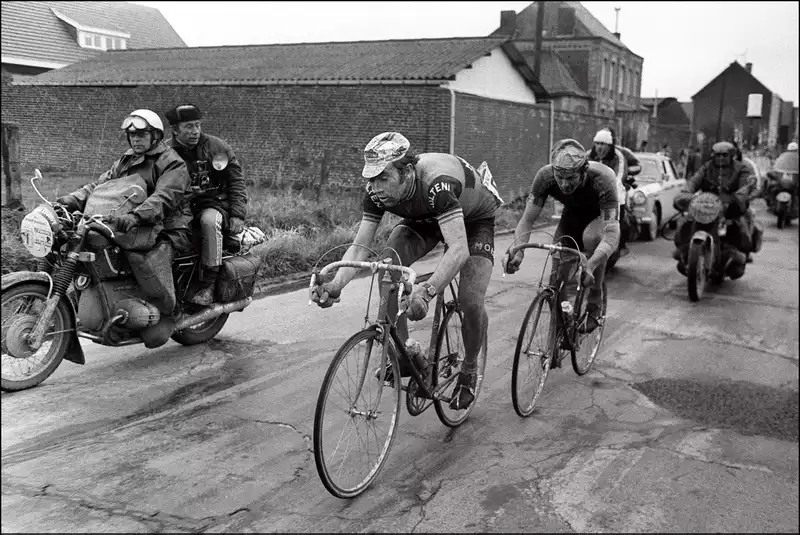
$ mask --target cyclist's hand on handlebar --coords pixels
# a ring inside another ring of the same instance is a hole
[[[508,252],[503,256],[502,263],[504,273],[512,274],[519,270],[519,269],[524,257],[523,251],[517,251],[513,257],[510,256]]]
[[[592,267],[587,265],[582,272],[582,284],[585,286],[592,286],[595,282],[595,278],[593,273],[594,269],[589,269]]]
[[[334,303],[339,301],[341,290],[337,285],[334,285],[331,281],[314,286],[311,293],[311,300],[316,303],[321,308],[328,308],[334,304]]]
[[[408,296],[404,297],[402,305],[408,318],[412,321],[418,321],[423,319],[427,314],[429,306],[429,299],[426,288],[421,285],[414,284],[410,294]]]

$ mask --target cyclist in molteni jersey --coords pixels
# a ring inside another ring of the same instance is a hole
[[[428,253],[442,240],[447,248],[439,264],[427,281],[414,286],[406,301],[408,309],[398,322],[398,332],[404,340],[407,336],[406,314],[413,322],[426,317],[429,303],[460,272],[459,299],[464,316],[462,331],[465,348],[465,360],[450,407],[457,410],[467,408],[474,400],[477,375],[477,356],[483,344],[489,321],[484,302],[493,264],[495,210],[502,202],[485,163],[477,170],[460,157],[443,153],[412,153],[408,139],[396,132],[387,132],[374,137],[365,148],[362,176],[368,181],[363,199],[363,215],[354,243],[345,253],[343,260],[364,261],[370,252],[365,248],[371,244],[384,214],[389,212],[405,218],[394,227],[386,246],[397,251],[401,265],[408,266]],[[312,298],[323,309],[331,305],[354,275],[354,268],[341,268],[332,281],[317,286],[312,292]]]
[[[584,330],[589,333],[598,327],[597,318],[602,316],[602,283],[608,258],[618,247],[620,230],[618,213],[619,209],[615,174],[606,166],[597,162],[588,162],[584,148],[575,139],[564,139],[555,144],[551,154],[550,163],[539,170],[534,179],[524,212],[515,230],[515,239],[526,244],[534,223],[540,214],[548,197],[553,197],[565,206],[554,237],[555,242],[568,247],[577,247],[588,255],[585,284],[591,285],[588,300],[589,318]],[[562,261],[560,253],[554,253],[550,284],[555,285],[558,278],[565,280],[573,264],[566,258]],[[508,274],[518,271],[524,256],[523,251],[518,251],[511,259],[507,253],[502,260],[504,269]],[[561,239],[565,235],[576,240]]]

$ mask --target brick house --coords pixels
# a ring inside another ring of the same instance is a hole
[[[791,133],[794,129],[791,102],[785,103],[752,74],[752,64],[741,65],[738,61],[734,61],[692,97],[693,107],[693,128],[705,138],[706,147],[718,140],[735,140],[743,146],[752,144],[762,146],[781,147],[791,141]],[[749,94],[760,94],[761,98],[760,118],[747,118]]]
[[[37,77],[3,85],[2,120],[20,124],[22,166],[52,167],[100,174],[127,146],[118,124],[133,109],[146,107],[162,113],[182,100],[194,102],[205,112],[204,130],[223,138],[234,147],[250,180],[257,183],[313,182],[319,179],[324,156],[330,184],[359,185],[363,146],[371,137],[383,131],[398,130],[407,136],[417,151],[454,152],[477,163],[487,160],[504,196],[528,187],[536,169],[548,159],[550,118],[548,108],[535,102],[547,96],[518,50],[504,37],[462,38],[156,49],[110,51]]]
[[[2,1],[2,69],[17,79],[33,76],[94,56],[106,50],[169,47],[185,47],[186,45],[158,9],[124,2],[8,1]]]
[[[581,88],[569,67],[557,51],[544,48],[541,53],[540,64],[541,73],[539,79],[549,96],[548,100],[553,101],[555,109],[579,113],[589,113],[592,108],[592,96]],[[535,41],[513,40],[514,45],[521,51],[530,66],[534,65]]]
[[[549,1],[543,3],[543,32],[542,49],[556,52],[568,67],[579,88],[591,97],[590,113],[613,117],[620,111],[639,112],[643,58],[629,50],[621,41],[619,33],[612,33],[589,12],[579,1]],[[508,35],[531,44],[523,46],[530,50],[536,38],[536,22],[538,15],[538,3],[534,2],[520,12],[508,11],[501,12],[500,27],[491,35]],[[546,90],[550,91],[549,81],[544,75],[545,58],[543,53],[542,60],[543,68],[541,81]]]

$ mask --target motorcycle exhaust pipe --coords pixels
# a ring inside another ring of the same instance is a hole
[[[211,307],[204,310],[198,313],[182,319],[176,324],[175,331],[179,331],[192,326],[214,319],[225,313],[240,311],[247,307],[252,301],[252,296],[247,298],[229,303],[225,304],[215,304]]]

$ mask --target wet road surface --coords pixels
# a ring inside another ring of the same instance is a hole
[[[727,281],[697,304],[689,302],[685,279],[675,270],[670,241],[634,242],[609,279],[609,317],[595,369],[579,378],[568,365],[551,372],[534,415],[521,420],[511,406],[510,373],[519,326],[542,267],[543,254],[530,250],[520,273],[502,279],[498,260],[488,292],[490,323],[489,357],[483,389],[470,420],[454,431],[442,426],[432,409],[415,418],[402,411],[397,436],[386,467],[368,492],[353,500],[339,500],[328,494],[318,479],[311,448],[314,407],[327,364],[343,341],[362,326],[369,279],[355,280],[343,293],[342,302],[327,311],[308,306],[306,289],[256,300],[246,311],[233,314],[217,339],[204,346],[183,347],[173,343],[149,352],[142,347],[106,348],[84,341],[87,366],[64,363],[48,381],[29,391],[2,395],[2,531],[87,531],[91,532],[222,531],[549,531],[798,531],[798,226],[778,231],[772,216],[761,213],[766,229],[764,247],[739,281]],[[497,238],[498,259],[512,239]],[[421,261],[419,272],[431,271],[437,259]],[[427,318],[416,329],[430,329]]]

